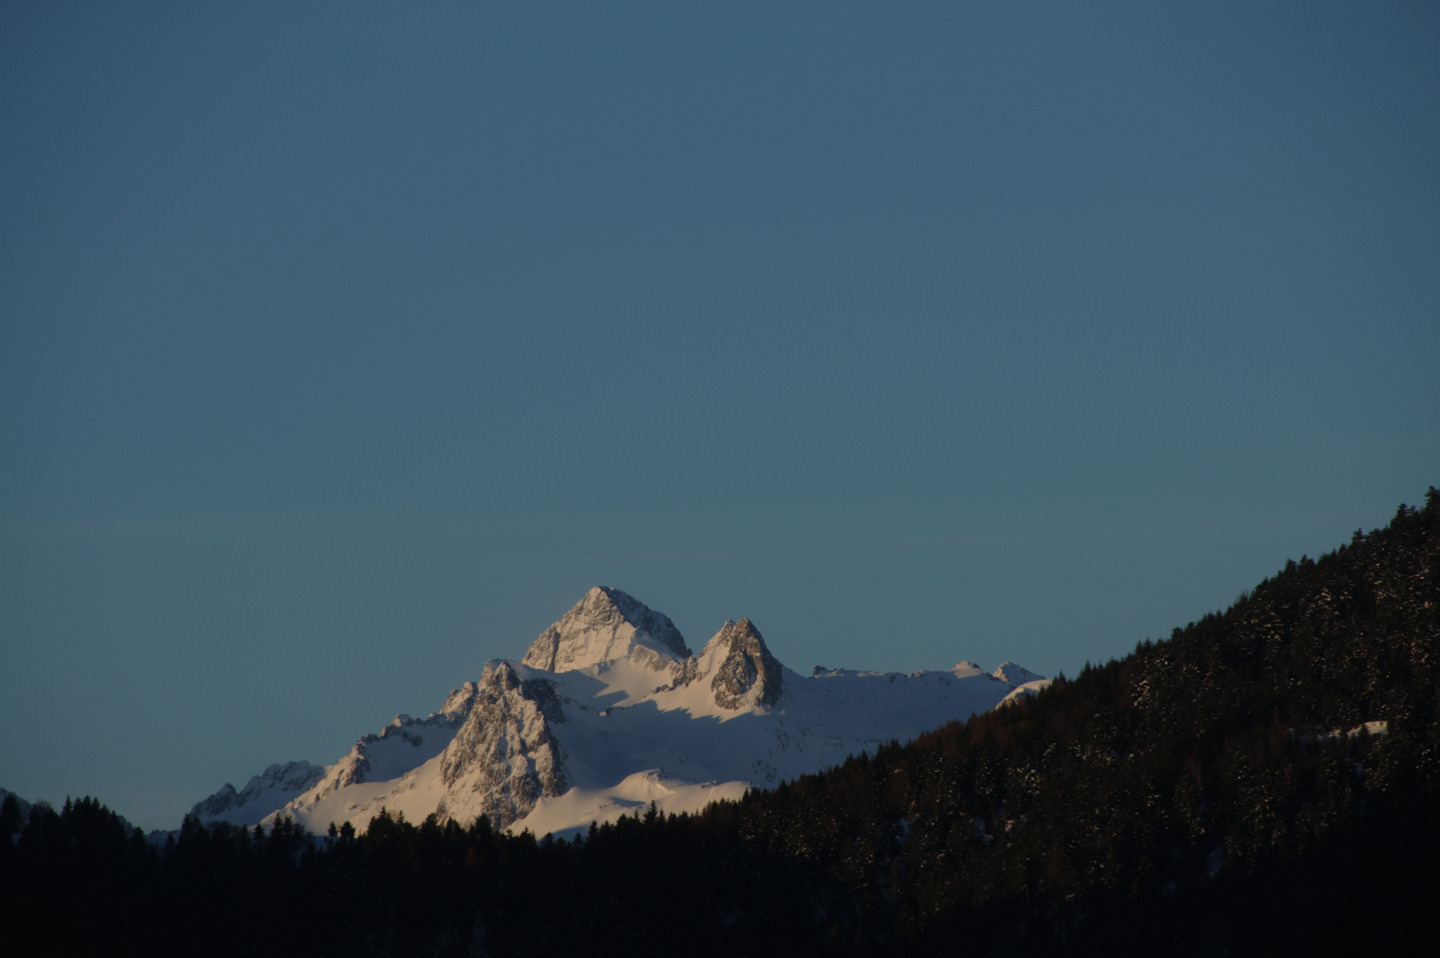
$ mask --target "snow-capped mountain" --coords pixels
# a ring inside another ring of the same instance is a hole
[[[612,588],[596,587],[559,620],[538,636],[522,660],[523,665],[547,671],[564,672],[625,659],[656,670],[666,668],[671,661],[688,659],[692,654],[680,633],[668,617],[649,608],[632,597]]]
[[[272,764],[262,774],[252,777],[244,788],[238,792],[229,782],[217,792],[195,805],[189,813],[204,822],[227,821],[235,825],[251,826],[259,823],[277,808],[314,786],[327,772],[327,768],[302,761]]]
[[[382,807],[416,822],[432,814],[464,823],[483,813],[497,826],[561,834],[624,815],[653,801],[664,812],[695,811],[716,798],[738,798],[749,786],[766,786],[841,762],[849,755],[979,713],[1047,681],[1007,661],[992,674],[967,661],[949,670],[901,674],[818,668],[807,678],[781,665],[749,619],[726,623],[695,656],[670,619],[616,589],[596,588],[535,640],[520,662],[496,659],[485,664],[479,679],[452,691],[438,711],[421,720],[401,715],[379,733],[363,736],[346,756],[323,770],[304,762],[272,767],[238,793],[229,786],[194,807],[200,820],[249,824],[284,813],[316,832],[346,821],[363,830]]]

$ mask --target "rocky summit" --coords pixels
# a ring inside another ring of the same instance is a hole
[[[695,811],[717,798],[738,798],[751,786],[767,786],[840,763],[847,757],[990,709],[1010,697],[1035,690],[1046,681],[1009,662],[992,674],[964,660],[953,669],[907,673],[817,668],[809,678],[784,667],[750,619],[726,622],[695,656],[670,618],[616,588],[596,587],[534,640],[521,661],[495,660],[444,698],[441,709],[420,720],[401,714],[381,732],[363,735],[346,755],[326,768],[300,763],[272,767],[239,794],[228,785],[193,810],[202,821],[250,822],[287,815],[316,833],[348,821],[362,831],[382,808],[416,822],[433,815],[466,823],[483,814],[496,826],[562,835],[654,805],[664,812]]]
[[[554,672],[570,671],[622,659],[630,659],[653,668],[661,669],[692,656],[682,636],[670,619],[621,591],[607,587],[594,587],[560,619],[538,637],[522,659],[523,665]]]
[[[723,708],[738,709],[748,704],[759,706],[774,706],[779,700],[783,690],[782,667],[770,652],[758,630],[747,617],[738,623],[727,621],[720,631],[706,646],[703,657],[718,660],[710,671],[713,676],[710,685],[716,704]]]

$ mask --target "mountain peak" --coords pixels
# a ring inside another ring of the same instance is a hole
[[[991,674],[1012,687],[1016,687],[1044,679],[1044,677],[1009,661],[1005,661]]]
[[[401,715],[377,733],[362,735],[348,754],[329,767],[273,766],[240,791],[228,785],[194,810],[203,819],[247,824],[290,816],[318,834],[333,820],[364,829],[382,807],[417,822],[434,813],[438,820],[465,821],[484,813],[494,827],[544,832],[580,829],[592,821],[611,821],[638,802],[656,801],[663,812],[696,811],[713,798],[739,798],[751,785],[771,784],[819,769],[884,741],[907,739],[944,722],[989,710],[1006,697],[1024,694],[1038,683],[1016,689],[969,662],[945,672],[882,673],[819,669],[811,680],[784,669],[750,619],[726,622],[696,657],[669,619],[616,588],[594,588],[534,641],[522,664],[499,658],[486,663],[480,677],[450,692],[440,710],[421,720]],[[1001,671],[1010,678],[1029,676],[1008,662]]]
[[[522,660],[526,666],[554,672],[570,671],[617,660],[628,659],[652,669],[665,669],[690,657],[691,653],[679,631],[668,617],[650,608],[626,593],[610,587],[594,587],[561,618],[538,636]]]
[[[711,687],[717,705],[727,709],[739,709],[748,704],[771,706],[778,701],[783,690],[782,668],[765,644],[762,636],[747,617],[737,622],[727,621],[720,631],[706,644],[701,656],[701,671],[712,673]]]

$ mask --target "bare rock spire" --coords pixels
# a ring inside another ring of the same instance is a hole
[[[778,701],[783,691],[782,667],[765,645],[763,638],[747,617],[738,622],[727,621],[720,631],[707,644],[701,656],[701,671],[711,673],[711,687],[717,705],[727,709],[738,709],[747,705],[772,706]]]

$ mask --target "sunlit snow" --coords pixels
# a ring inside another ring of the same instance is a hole
[[[567,835],[624,815],[643,814],[652,802],[663,813],[695,812],[716,799],[738,799],[749,786],[767,786],[840,763],[847,757],[993,708],[1012,697],[1031,693],[1047,681],[1007,661],[992,674],[963,660],[950,670],[899,673],[817,668],[810,678],[778,665],[749,622],[730,623],[694,657],[667,619],[616,590],[592,590],[567,616],[537,639],[525,661],[584,662],[583,666],[555,672],[501,659],[487,663],[480,679],[450,694],[441,711],[418,721],[403,715],[377,735],[367,735],[312,788],[271,813],[292,816],[314,832],[348,821],[362,831],[382,807],[417,822],[432,814],[466,823],[487,809],[512,831]],[[510,789],[504,806],[496,806],[495,789]],[[759,683],[770,682],[770,695],[759,696]],[[509,731],[485,723],[513,723]],[[495,808],[511,809],[510,821]]]

